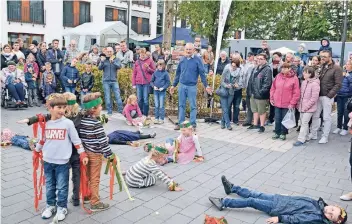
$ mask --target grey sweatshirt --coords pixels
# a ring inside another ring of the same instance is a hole
[[[45,131],[45,135],[43,139],[41,135],[41,130],[38,131],[39,140],[36,146],[36,152],[43,151],[43,160],[46,162],[56,164],[66,164],[69,160],[71,156],[72,152],[72,143],[74,145],[80,155],[84,150],[81,141],[75,128],[74,123],[70,120],[64,117],[60,119],[56,120],[49,120],[46,124]]]

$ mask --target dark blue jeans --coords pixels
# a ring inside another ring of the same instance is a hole
[[[148,116],[149,110],[149,91],[148,93],[149,87],[151,85],[147,84],[141,84],[143,85],[138,84],[136,85],[137,93],[138,105],[141,110],[142,114],[146,116]]]
[[[165,116],[165,108],[164,103],[165,105],[165,99],[166,91],[154,91],[154,95],[155,111],[155,119],[157,119],[164,120]]]
[[[346,104],[349,98],[349,97],[340,96],[336,96],[337,106],[337,128],[341,129],[348,130],[348,126],[349,119],[348,112],[346,108]]]
[[[226,127],[230,127],[230,111],[231,113],[230,107],[232,103],[234,95],[229,95],[226,97],[220,97],[221,106],[222,110],[222,114],[221,125]]]
[[[237,124],[239,121],[239,116],[240,108],[239,108],[241,103],[242,97],[242,90],[238,90],[234,92],[234,94],[232,104],[230,104],[230,112],[233,104],[233,117],[232,119],[234,124]],[[230,121],[231,119],[231,112],[230,115]]]
[[[105,103],[108,113],[108,114],[112,114],[112,105],[113,103],[111,101],[111,90],[113,91],[116,101],[117,105],[117,109],[119,113],[122,113],[123,107],[122,98],[121,100],[119,85],[117,81],[107,81],[103,82],[104,95]]]
[[[260,192],[252,191],[248,189],[239,187],[240,186],[233,186],[232,191],[232,193],[235,193],[244,198],[236,199],[226,198],[222,200],[223,206],[229,208],[241,208],[250,207],[266,213],[269,214],[274,207],[273,201],[275,196],[276,195],[265,194]]]
[[[283,119],[288,111],[288,109],[286,108],[281,108],[275,107],[275,133],[279,135],[284,135],[288,134],[288,130],[281,123]]]
[[[66,86],[65,87],[65,92],[69,92],[75,94],[75,88],[77,87],[73,86],[68,86],[70,87]]]
[[[46,197],[47,205],[53,206],[57,206],[56,205],[60,207],[67,208],[68,193],[69,183],[69,171],[70,165],[69,163],[63,164],[54,164],[46,162],[44,162],[44,171],[46,183]],[[56,202],[56,190],[58,193],[57,192],[57,197],[58,199],[56,204]]]
[[[196,126],[197,107],[196,103],[197,91],[197,86],[187,86],[183,84],[180,83],[178,89],[178,95],[179,113],[178,118],[179,120],[179,124],[183,123],[185,120],[186,107],[186,103],[187,99],[189,100],[190,110],[191,108],[190,115],[190,123],[194,126]]]
[[[9,93],[17,102],[22,101],[24,101],[25,96],[24,93],[24,87],[22,83],[18,83],[14,84],[10,83],[12,84],[8,84],[7,86]]]

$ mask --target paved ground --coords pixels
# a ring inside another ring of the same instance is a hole
[[[113,201],[108,201],[108,177],[103,174],[101,185],[101,198],[113,206],[109,210],[89,216],[79,207],[69,206],[69,214],[63,223],[112,223],[127,224],[132,223],[151,224],[168,223],[183,224],[187,223],[200,224],[204,222],[204,214],[219,216],[225,216],[230,224],[243,223],[265,223],[266,215],[251,209],[227,210],[220,212],[213,208],[208,199],[210,195],[221,197],[226,197],[220,182],[220,175],[225,175],[235,183],[269,193],[278,193],[292,195],[304,195],[316,198],[321,196],[329,203],[342,205],[352,215],[352,202],[339,202],[339,196],[351,190],[348,156],[349,137],[331,135],[330,142],[326,145],[319,145],[315,142],[309,143],[305,148],[292,148],[292,143],[295,139],[297,134],[293,132],[288,136],[288,140],[284,142],[271,140],[272,132],[272,127],[267,128],[267,133],[259,134],[241,127],[235,127],[234,131],[221,130],[219,126],[215,124],[211,125],[202,123],[198,128],[202,148],[206,159],[205,163],[193,163],[185,165],[167,164],[163,169],[179,183],[185,190],[181,192],[168,192],[166,187],[159,182],[156,186],[146,189],[130,189],[135,199],[133,202],[129,201],[125,192],[118,192],[116,187]],[[33,200],[31,152],[13,147],[1,148],[1,223],[5,224],[22,223],[51,223],[41,219],[40,214],[34,211]],[[16,125],[15,120],[44,111],[35,107],[29,111],[16,111],[2,110],[2,128],[7,127],[21,134],[31,134],[31,129],[25,125]],[[122,167],[126,168],[146,155],[141,148],[134,148],[126,146],[112,146],[113,151],[119,155],[122,161]],[[176,137],[179,133],[172,130],[173,126],[169,123],[146,131],[155,131],[157,135],[155,142],[161,142],[168,137]],[[117,117],[106,125],[107,132],[116,129],[132,129]],[[45,202],[41,202],[40,208],[44,208]]]

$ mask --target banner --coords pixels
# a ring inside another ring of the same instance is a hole
[[[214,60],[214,72],[213,79],[212,88],[214,91],[215,82],[215,78],[217,67],[219,55],[220,55],[221,45],[223,34],[224,27],[226,22],[229,11],[231,6],[232,0],[221,0],[220,2],[220,6],[218,24],[217,42],[216,47],[216,52]],[[209,116],[212,116],[213,106],[213,104],[211,104],[211,115]]]

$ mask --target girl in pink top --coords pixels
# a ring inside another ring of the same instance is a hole
[[[193,128],[189,121],[184,121],[180,126],[181,130],[181,134],[174,142],[169,140],[167,142],[165,145],[169,152],[169,161],[177,162],[178,163],[182,164],[186,164],[194,160],[197,162],[205,161],[204,160],[198,137],[194,132],[193,134]]]
[[[123,114],[126,118],[127,125],[142,126],[143,122],[143,116],[137,102],[137,98],[136,95],[130,95],[125,106],[123,110]]]

